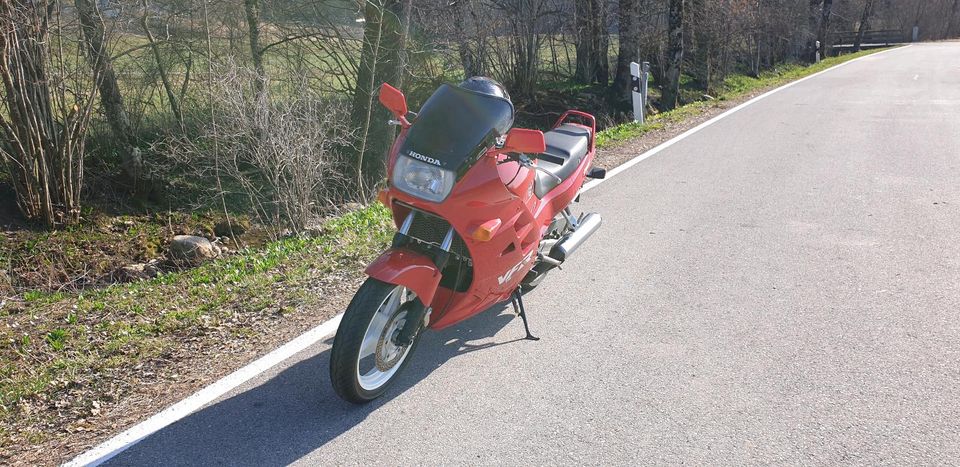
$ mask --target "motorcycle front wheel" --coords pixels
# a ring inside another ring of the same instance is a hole
[[[335,337],[330,359],[330,375],[333,387],[340,397],[350,402],[360,404],[371,401],[382,395],[407,364],[412,353],[419,341],[422,329],[418,330],[411,344],[403,346],[395,344],[396,336],[402,328],[416,295],[409,289],[370,278],[359,289],[345,312]]]

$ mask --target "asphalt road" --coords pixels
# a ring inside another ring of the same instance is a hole
[[[152,436],[114,459],[112,465],[546,464],[690,463],[695,464],[960,464],[960,43],[920,45],[866,58],[779,92],[689,137],[585,194],[582,209],[601,212],[605,220],[600,232],[525,300],[539,342],[520,341],[522,326],[505,307],[491,310],[460,326],[427,335],[403,377],[383,400],[362,408],[343,403],[332,392],[327,374],[330,341],[319,344],[206,408]]]

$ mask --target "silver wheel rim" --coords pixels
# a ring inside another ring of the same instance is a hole
[[[356,372],[357,379],[360,385],[364,390],[371,391],[379,389],[389,382],[406,359],[410,346],[396,346],[393,341],[393,336],[400,331],[405,321],[406,311],[401,309],[404,304],[410,302],[415,298],[415,294],[405,287],[397,286],[382,302],[372,317],[363,337],[357,359]]]

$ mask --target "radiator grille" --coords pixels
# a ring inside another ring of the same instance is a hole
[[[414,210],[414,218],[410,228],[407,234],[410,237],[437,247],[440,247],[446,234],[450,228],[449,222],[437,216],[418,210]],[[465,259],[470,258],[469,251],[461,236],[455,232],[450,250],[451,253]]]

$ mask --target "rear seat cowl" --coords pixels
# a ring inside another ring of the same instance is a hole
[[[572,157],[583,157],[587,152],[589,148],[590,130],[581,126],[572,124],[564,124],[544,134],[547,148],[546,153],[565,158]]]
[[[535,193],[540,199],[560,183],[557,179],[565,180],[573,174],[588,151],[591,134],[590,130],[581,126],[572,124],[563,124],[555,129],[545,133],[546,151],[538,157],[538,165],[555,176],[551,176],[538,171],[535,184]]]

